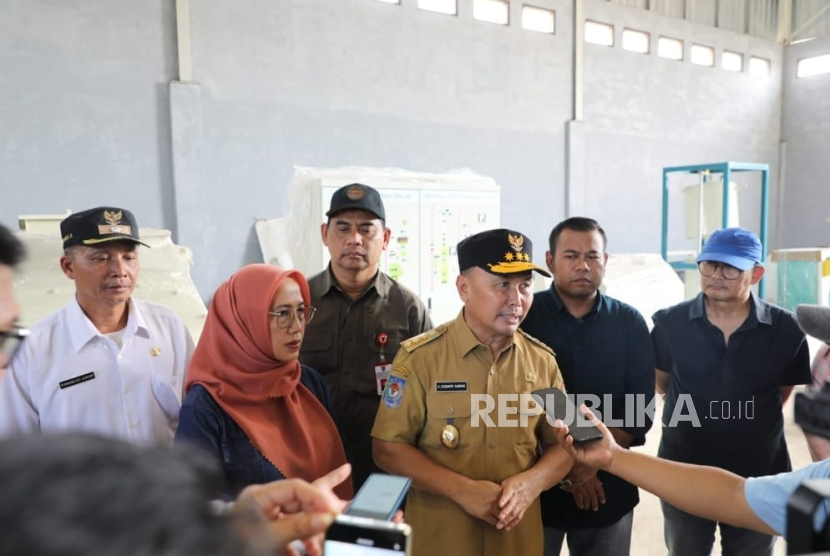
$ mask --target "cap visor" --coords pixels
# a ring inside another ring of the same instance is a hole
[[[94,239],[83,240],[80,244],[87,246],[92,246],[103,243],[115,241],[127,241],[136,243],[146,247],[150,249],[150,246],[143,242],[139,240],[129,236],[115,236],[111,237]]]
[[[756,261],[729,254],[716,252],[706,252],[704,251],[699,254],[695,262],[711,261],[724,263],[735,267],[743,271],[751,269],[756,263]]]
[[[524,272],[535,271],[547,277],[551,277],[551,274],[546,270],[531,262],[512,262],[508,263],[501,263],[494,265],[486,265],[489,267],[484,269],[491,273],[500,275],[521,273]]]
[[[830,344],[830,307],[817,305],[803,304],[797,305],[796,314],[798,323],[800,327],[806,334]]]
[[[383,217],[377,213],[369,209],[363,205],[355,204],[350,204],[348,205],[343,205],[336,208],[327,212],[326,216],[330,218],[339,213],[349,210],[362,210],[374,215],[379,219],[383,220]]]

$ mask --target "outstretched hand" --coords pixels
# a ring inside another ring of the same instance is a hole
[[[352,469],[347,463],[310,484],[300,479],[287,479],[259,485],[248,486],[240,493],[236,505],[240,508],[254,506],[268,521],[274,548],[277,554],[299,554],[299,543],[309,555],[319,555],[322,551],[323,534],[335,517],[349,503],[339,499],[331,490],[348,478]]]
[[[622,449],[616,442],[608,429],[590,411],[585,404],[581,404],[579,410],[602,432],[603,438],[598,440],[574,444],[573,439],[569,434],[569,428],[560,420],[555,421],[557,440],[577,462],[596,469],[609,470],[613,463],[614,458],[618,450]]]

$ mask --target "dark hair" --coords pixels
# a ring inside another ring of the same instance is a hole
[[[605,251],[607,244],[607,237],[605,232],[596,220],[585,217],[570,217],[556,225],[551,232],[549,238],[549,247],[551,254],[555,254],[555,250],[558,239],[564,229],[580,232],[585,232],[598,231],[602,238],[603,244],[603,251]]]
[[[234,517],[220,515],[212,510],[209,503],[223,479],[218,463],[195,449],[140,447],[118,440],[78,433],[21,437],[0,441],[0,492],[4,493],[0,511],[0,554],[18,554],[30,556],[56,556],[69,554],[134,556],[239,555],[252,556],[267,553],[250,543]]]
[[[20,263],[24,258],[26,253],[25,248],[21,241],[6,227],[0,224],[0,264],[13,267]]]

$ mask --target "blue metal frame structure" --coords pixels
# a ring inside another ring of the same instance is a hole
[[[668,224],[669,198],[668,175],[675,173],[684,173],[697,174],[705,172],[722,174],[724,184],[722,206],[722,227],[728,227],[730,192],[729,184],[732,172],[761,172],[762,178],[760,237],[764,250],[764,258],[768,249],[767,239],[768,235],[769,186],[769,164],[725,162],[718,163],[671,167],[664,167],[662,171],[663,190],[662,195],[662,226],[661,253],[664,260],[668,261]],[[675,269],[693,269],[697,265],[680,261],[668,263]],[[758,292],[760,297],[764,299],[765,287],[765,281],[761,279]]]

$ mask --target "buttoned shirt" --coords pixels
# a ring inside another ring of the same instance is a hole
[[[597,396],[601,402],[598,409],[606,423],[612,418],[623,424],[619,427],[633,436],[632,446],[644,445],[646,434],[652,425],[652,419],[645,415],[637,419],[634,414],[635,396],[642,397],[641,407],[650,403],[654,397],[655,371],[654,353],[645,320],[636,308],[598,292],[594,308],[578,320],[568,311],[553,285],[549,289],[535,294],[532,307],[520,327],[552,348],[569,394],[588,394]],[[616,523],[640,502],[637,487],[613,475],[600,471],[597,476],[602,483],[607,501],[596,511],[579,509],[572,494],[555,487],[541,494],[543,521],[545,525],[562,529],[604,527]],[[627,415],[625,404],[632,404]]]
[[[394,362],[392,374],[377,413],[372,436],[384,441],[405,443],[416,447],[435,463],[475,480],[486,480],[499,484],[506,479],[530,468],[538,461],[542,448],[556,443],[555,430],[531,403],[520,404],[520,394],[527,396],[534,390],[552,387],[564,388],[558,366],[549,348],[518,330],[511,343],[495,358],[490,347],[481,343],[467,325],[462,312],[455,320],[404,343]],[[517,527],[510,531],[500,530],[468,514],[452,500],[412,487],[406,505],[407,521],[417,533],[413,537],[413,555],[420,556],[444,554],[480,556],[512,554],[542,555],[543,537],[539,500],[534,500]],[[473,413],[473,407],[484,409],[486,403],[477,399],[484,395],[492,396],[495,406],[489,414],[493,427]],[[442,432],[448,424],[458,429],[458,445],[453,450],[442,445]],[[499,394],[512,394],[502,403],[513,412],[499,414]]]
[[[368,289],[354,301],[340,288],[329,266],[326,270],[312,277],[309,281],[312,305],[318,308],[313,320],[308,324],[300,355],[300,362],[315,369],[324,377],[331,388],[337,412],[341,419],[353,468],[354,487],[358,488],[370,473],[378,470],[373,461],[370,434],[380,397],[377,391],[375,367],[382,364],[391,364],[402,342],[433,327],[425,306],[416,295],[379,270]],[[386,344],[380,345],[381,334],[385,334]]]
[[[138,443],[172,445],[178,420],[183,382],[194,344],[184,324],[170,309],[144,301],[130,299],[128,317],[120,349],[114,341],[101,334],[74,299],[71,303],[37,323],[11,363],[8,374],[0,384],[0,435],[35,432],[82,431],[96,433]]]
[[[694,299],[657,312],[653,315],[654,327],[651,334],[655,350],[657,368],[672,375],[663,412],[664,427],[658,454],[662,457],[690,463],[718,466],[745,477],[771,474],[790,470],[790,462],[783,430],[781,387],[809,383],[810,377],[809,350],[805,336],[798,326],[793,313],[770,304],[751,295],[749,316],[725,343],[723,332],[707,319],[704,302],[705,296],[702,292]]]

